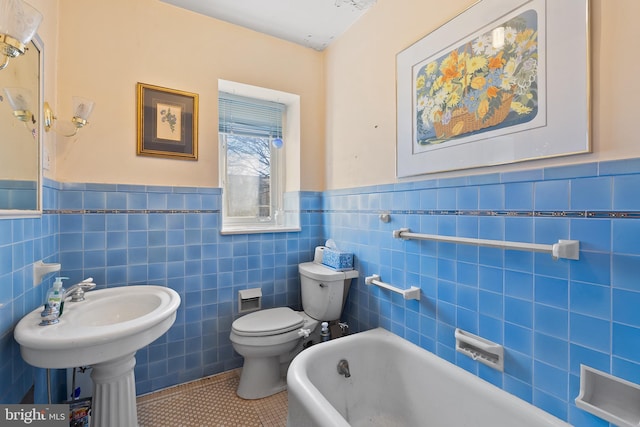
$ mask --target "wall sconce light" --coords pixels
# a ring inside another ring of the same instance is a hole
[[[25,53],[26,46],[34,36],[43,17],[41,13],[32,6],[22,0],[0,0],[0,52],[4,57],[0,56],[0,70],[6,68],[10,59]]]
[[[16,118],[26,124],[30,122],[34,125],[36,122],[35,117],[31,111],[32,99],[31,93],[27,88],[15,87],[13,88],[4,88],[4,92]]]
[[[78,130],[88,124],[88,119],[92,112],[95,105],[94,101],[84,98],[76,96],[72,97],[73,105],[73,115],[71,122],[73,128],[67,132],[62,132],[61,134],[66,137],[70,137],[75,136]],[[44,126],[46,131],[52,130],[53,123],[57,118],[46,101],[44,107]]]

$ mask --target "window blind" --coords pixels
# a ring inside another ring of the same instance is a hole
[[[282,128],[283,114],[286,108],[284,104],[251,98],[223,92],[219,92],[219,132],[251,136],[256,136],[276,138],[282,138]]]

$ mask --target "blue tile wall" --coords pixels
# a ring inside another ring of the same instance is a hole
[[[297,265],[310,260],[322,234],[321,193],[307,192],[300,194],[302,231],[295,233],[276,233],[224,236],[219,234],[220,190],[176,187],[69,183],[60,184],[46,179],[43,200],[45,211],[40,219],[0,220],[0,318],[1,334],[0,403],[18,403],[35,381],[36,401],[46,402],[44,370],[33,368],[23,362],[13,336],[13,327],[23,315],[39,306],[52,282],[52,276],[33,288],[32,263],[39,259],[63,264],[61,274],[70,277],[70,283],[91,276],[99,287],[113,287],[137,284],[155,284],[172,287],[182,298],[176,322],[166,335],[136,353],[136,391],[141,394],[241,366],[242,359],[234,353],[228,337],[232,322],[237,316],[237,290],[253,287],[262,287],[264,307],[288,305],[298,310],[300,304]],[[53,372],[53,401],[65,399],[64,373]]]
[[[640,382],[640,320],[636,308],[640,300],[640,250],[636,243],[640,234],[640,205],[636,190],[640,179],[640,158],[580,165],[382,185],[332,191],[301,193],[301,232],[226,236],[219,234],[220,190],[153,186],[45,182],[44,203],[46,212],[40,219],[0,220],[0,319],[1,333],[0,403],[17,403],[40,373],[23,362],[12,335],[16,321],[40,304],[52,278],[33,288],[31,265],[36,259],[63,263],[63,273],[78,281],[90,275],[103,287],[150,283],[176,288],[182,299],[176,322],[166,335],[137,353],[137,393],[144,393],[240,366],[242,360],[234,353],[228,339],[231,323],[237,315],[235,295],[239,289],[261,286],[266,307],[285,305],[299,308],[298,263],[312,259],[313,247],[332,237],[343,250],[353,252],[360,277],[352,287],[344,317],[355,331],[382,326],[577,426],[599,426],[607,424],[577,408],[573,402],[579,388],[579,365],[583,363],[635,382]],[[576,239],[581,241],[580,261],[552,261],[549,255],[443,243],[393,239],[392,230],[405,226],[416,232],[552,244],[559,239]],[[453,331],[457,326],[506,346],[505,373],[499,373],[456,352]],[[421,301],[407,301],[382,289],[365,287],[363,277],[374,273],[399,286],[417,285],[424,291]],[[377,219],[381,212],[390,212],[392,221],[386,224]]]
[[[312,258],[313,248],[320,243],[321,228],[320,193],[302,193],[300,217],[302,232],[237,235],[221,235],[219,227],[221,189],[95,184],[63,184],[60,193],[60,257],[64,273],[73,282],[92,276],[99,288],[143,284],[154,284],[172,287],[182,298],[175,323],[167,334],[137,353],[135,370],[137,394],[142,394],[241,366],[243,360],[233,351],[229,338],[232,321],[237,317],[237,292],[243,288],[261,287],[263,295],[262,305],[266,308],[286,305],[299,309],[300,304],[297,265]]]
[[[324,192],[323,199],[324,218],[323,237],[334,239],[342,250],[353,252],[360,277],[350,293],[344,317],[355,331],[382,326],[576,426],[600,426],[609,424],[575,407],[574,400],[578,394],[580,364],[586,364],[631,381],[640,382],[640,281],[640,197],[637,190],[640,183],[640,162],[636,159],[541,169]],[[392,231],[407,226],[412,232],[551,244],[560,239],[578,239],[581,245],[580,259],[552,261],[550,255],[444,243],[393,239]],[[505,345],[505,373],[499,373],[456,352],[453,332],[456,326]],[[378,273],[384,281],[406,288],[412,285],[421,287],[423,295],[420,301],[406,301],[389,291],[363,285],[365,276]],[[382,223],[377,217],[383,212],[391,213],[391,223]]]
[[[4,180],[0,180],[0,202],[2,206],[8,207],[11,209],[20,209],[31,210],[36,209],[36,185],[37,185],[36,181]]]
[[[33,384],[36,370],[22,360],[18,346],[13,337],[13,328],[22,317],[42,303],[46,291],[53,281],[49,277],[41,284],[34,287],[32,266],[35,261],[57,262],[59,242],[58,216],[54,214],[37,218],[15,219],[0,219],[0,403],[18,403]],[[45,179],[43,191],[43,205],[45,209],[56,207],[56,194],[58,190],[56,184]]]

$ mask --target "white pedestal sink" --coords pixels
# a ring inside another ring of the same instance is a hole
[[[177,308],[180,304],[180,297],[173,289],[150,285],[141,285],[97,290],[86,293],[84,302],[66,302],[59,324],[40,326],[42,306],[26,315],[17,325],[14,332],[15,339],[19,343],[23,360],[34,366],[44,368],[70,368],[89,365],[93,366],[93,410],[92,425],[99,427],[137,427],[136,397],[134,371],[136,351],[154,341],[166,332],[175,321]]]

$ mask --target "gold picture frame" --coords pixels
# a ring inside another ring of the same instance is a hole
[[[198,94],[138,82],[136,86],[137,100],[137,155],[192,160],[197,160],[198,156]]]

